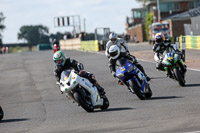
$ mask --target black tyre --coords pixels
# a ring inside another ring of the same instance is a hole
[[[109,102],[108,98],[104,95],[103,97],[102,95],[103,101],[103,106],[99,107],[103,110],[104,110],[108,108],[109,106]]]
[[[0,105],[0,120],[2,120],[4,116],[4,113],[2,108],[1,107]]]
[[[184,76],[180,73],[179,68],[174,68],[175,75],[178,81],[180,86],[185,86],[185,83]]]
[[[152,97],[152,91],[149,85],[149,89],[148,87],[149,91],[148,93],[145,93],[145,97],[149,99],[150,98]]]
[[[94,110],[93,106],[86,103],[80,95],[79,92],[75,92],[74,95],[74,97],[78,103],[79,103],[82,108],[88,112],[93,112]]]
[[[140,100],[145,100],[145,98],[146,98],[144,93],[142,93],[139,87],[135,81],[130,81],[129,83],[130,87],[134,90],[135,94],[137,95]]]

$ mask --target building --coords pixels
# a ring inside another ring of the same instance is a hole
[[[129,34],[132,39],[136,35],[137,37],[141,36],[143,37],[138,38],[139,43],[140,42],[147,41],[146,37],[146,33],[142,33],[145,31],[145,27],[144,25],[145,21],[145,17],[147,13],[153,13],[153,22],[157,22],[159,21],[159,17],[160,15],[160,20],[168,20],[170,23],[171,28],[179,26],[180,28],[177,29],[184,29],[184,24],[191,24],[191,22],[190,17],[186,18],[187,19],[182,18],[176,19],[175,18],[170,20],[169,16],[174,16],[174,15],[182,13],[198,7],[200,6],[200,0],[159,0],[159,4],[160,14],[159,16],[158,11],[157,4],[158,6],[157,0],[150,0],[145,3],[144,7],[140,8],[134,8],[130,11],[132,11],[132,16],[131,18],[127,18],[126,25],[126,29],[128,36]],[[185,34],[184,30],[180,31],[175,30],[178,33],[174,33],[172,32],[176,32],[171,29],[171,35],[173,36],[177,36]],[[176,25],[178,26],[173,26]]]

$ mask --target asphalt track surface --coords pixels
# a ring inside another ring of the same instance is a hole
[[[0,123],[0,133],[185,133],[192,132],[194,133],[200,131],[200,72],[196,71],[188,70],[186,77],[187,82],[185,87],[180,87],[178,83],[166,77],[164,72],[157,71],[155,68],[155,63],[140,61],[139,62],[143,65],[146,72],[152,79],[150,85],[153,92],[152,99],[140,101],[137,96],[130,93],[125,86],[118,85],[117,80],[112,77],[110,73],[105,55],[94,53],[83,52],[74,50],[69,51],[64,51],[66,55],[71,57],[84,64],[86,70],[95,74],[100,85],[104,87],[110,102],[110,107],[104,111],[97,109],[92,113],[88,113],[81,108],[77,104],[66,98],[64,94],[60,94],[59,90],[55,83],[55,79],[53,75],[53,70],[54,64],[52,60],[52,51],[31,52],[19,53],[0,55],[0,102],[5,114],[4,118]]]

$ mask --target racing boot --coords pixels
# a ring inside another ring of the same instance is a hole
[[[87,72],[87,76],[88,74],[89,79],[94,86],[96,86],[97,89],[101,97],[102,96],[106,94],[103,87],[100,86],[95,78],[95,76],[91,73]]]
[[[173,78],[173,77],[170,71],[168,69],[166,70],[167,74],[166,72],[167,77],[172,78]]]
[[[135,64],[143,73],[147,80],[148,81],[152,80],[151,79],[149,76],[148,77],[144,70],[142,66],[140,64],[136,63]]]
[[[106,94],[103,87],[101,87],[98,83],[94,85],[97,87],[95,88],[97,88],[100,95],[101,96],[105,95]]]

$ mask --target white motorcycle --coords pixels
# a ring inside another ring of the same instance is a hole
[[[88,112],[93,112],[95,108],[99,108],[103,110],[108,108],[109,106],[109,101],[106,96],[107,95],[100,96],[100,95],[96,87],[87,79],[78,75],[76,71],[72,69],[69,69],[64,71],[61,74],[60,84],[60,88],[61,92],[65,92],[67,97],[68,97],[79,104],[82,108]]]

